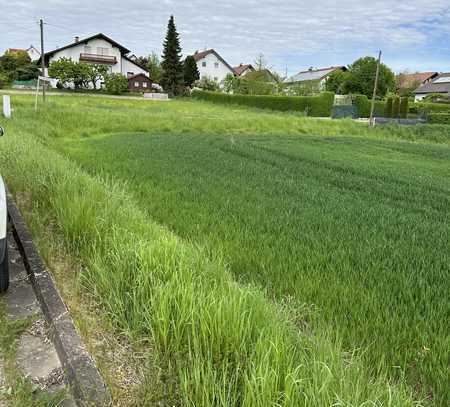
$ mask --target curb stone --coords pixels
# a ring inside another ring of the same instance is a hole
[[[73,322],[65,305],[32,240],[31,235],[9,191],[7,191],[8,211],[8,216],[12,225],[14,236],[23,258],[26,270],[29,275],[31,283],[39,302],[45,318],[50,328],[49,335],[53,342],[62,365],[66,373],[71,390],[78,406],[111,406],[112,402],[110,393],[97,368],[93,359],[88,352],[77,332]]]

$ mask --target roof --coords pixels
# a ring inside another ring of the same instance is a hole
[[[7,51],[7,52],[12,53],[23,52],[27,52],[27,50],[26,49],[10,48]]]
[[[132,75],[126,78],[129,80],[131,80],[136,78],[140,76],[144,77],[146,79],[150,82],[151,82],[150,78],[148,78],[145,74],[141,73],[136,74]]]
[[[203,51],[199,52],[197,51],[192,55],[195,61],[197,62],[206,57],[207,55],[212,54],[214,55],[220,60],[234,73],[234,69],[217,53],[214,49],[210,49]]]
[[[240,64],[239,66],[233,67],[235,74],[239,76],[248,69],[254,70],[253,66],[250,64]]]
[[[403,88],[407,88],[412,86],[417,85],[417,83],[423,84],[426,81],[434,77],[438,76],[438,72],[420,72],[422,73],[405,74],[401,74],[397,75],[397,79],[401,79],[401,83],[399,83],[399,86]]]
[[[114,46],[120,49],[120,50],[122,54],[126,54],[130,52],[131,51],[118,43],[102,33],[99,33],[92,36],[83,39],[79,39],[77,42],[73,42],[67,45],[48,52],[44,54],[47,63],[49,57],[60,51],[76,46],[83,43],[86,43],[91,40],[100,38],[105,40],[109,42]]]
[[[437,76],[433,81],[423,84],[412,93],[416,94],[440,93],[446,93],[450,94],[450,73],[442,73]]]
[[[320,80],[327,76],[331,73],[337,70],[341,70],[345,71],[348,69],[344,66],[332,66],[332,67],[316,69],[311,69],[304,71],[302,71],[293,76],[286,79],[285,82],[288,83],[300,82],[309,81]]]

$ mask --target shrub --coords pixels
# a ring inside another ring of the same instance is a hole
[[[390,118],[392,117],[393,99],[392,97],[388,97],[386,101],[385,110],[385,117]]]
[[[215,92],[219,90],[220,86],[218,82],[208,77],[202,77],[200,80],[196,81],[194,85],[199,88],[205,91],[210,91]]]
[[[450,125],[450,112],[448,113],[432,113],[428,114],[428,122],[431,124],[443,124]]]
[[[450,106],[449,104],[441,103],[431,103],[421,102],[417,102],[409,108],[409,112],[413,114],[427,115],[430,113],[450,113]]]
[[[5,73],[1,72],[0,73],[0,89],[4,87],[10,82],[8,77]]]
[[[123,75],[119,73],[112,73],[114,74],[110,74],[105,77],[105,87],[107,92],[113,94],[120,94],[126,92],[128,89],[128,82],[127,78]]]
[[[357,108],[358,116],[362,118],[366,118],[370,117],[371,105],[371,101],[364,95],[352,95],[353,103]],[[375,101],[374,116],[381,117],[385,116],[385,102],[381,101]]]
[[[400,100],[400,104],[399,108],[400,114],[400,118],[405,119],[407,118],[408,114],[408,107],[409,101],[408,97],[402,97]]]
[[[400,110],[400,98],[397,96],[393,98],[392,113],[392,118],[399,118]]]
[[[216,103],[229,104],[235,104],[258,108],[275,110],[280,111],[295,111],[306,112],[309,116],[318,117],[330,117],[334,99],[334,94],[330,92],[324,92],[317,96],[302,97],[294,96],[272,96],[250,95],[233,95],[222,93],[194,90],[192,96],[198,99],[205,100]]]

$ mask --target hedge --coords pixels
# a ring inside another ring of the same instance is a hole
[[[364,95],[353,95],[353,103],[357,108],[359,117],[366,118],[370,117],[371,104],[371,100],[370,100]],[[385,112],[386,108],[386,103],[383,101],[375,101],[374,116],[380,117],[384,117]]]
[[[397,96],[396,95],[393,99],[392,110],[392,118],[399,118],[400,114],[400,98]]]
[[[192,97],[197,99],[209,101],[214,103],[227,104],[234,104],[265,109],[269,109],[279,111],[293,111],[306,112],[308,116],[317,117],[330,117],[334,101],[334,93],[330,92],[324,92],[317,96],[277,96],[255,95],[237,95],[224,93],[195,90],[192,93]]]
[[[408,97],[402,97],[400,100],[400,104],[399,108],[400,118],[405,119],[408,117],[408,107],[409,101]]]
[[[433,124],[445,124],[450,125],[450,112],[448,113],[429,113],[428,116],[428,123]]]
[[[385,108],[385,117],[390,118],[392,117],[393,97],[388,97],[386,101]]]
[[[449,113],[450,115],[450,104],[442,103],[433,103],[421,102],[417,102],[409,108],[409,112],[415,114],[426,114],[424,115],[431,113]]]

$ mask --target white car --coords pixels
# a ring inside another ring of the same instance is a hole
[[[0,292],[3,292],[7,290],[9,285],[9,267],[8,256],[7,233],[7,210],[6,193],[4,183],[2,178],[0,175]],[[4,131],[2,127],[0,127],[0,136],[4,135]]]

